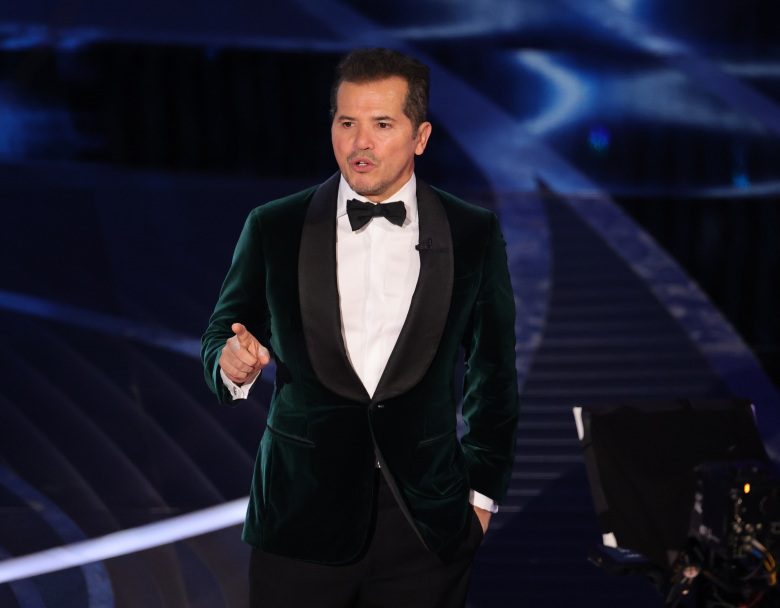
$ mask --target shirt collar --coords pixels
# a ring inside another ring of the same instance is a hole
[[[403,226],[409,225],[417,221],[417,196],[416,177],[414,172],[411,177],[398,191],[381,202],[390,202],[399,200],[403,201],[405,206],[407,215],[405,220]],[[369,202],[367,198],[356,193],[349,185],[341,174],[339,185],[337,201],[337,219],[347,214],[346,208],[347,200],[354,198],[365,202]]]

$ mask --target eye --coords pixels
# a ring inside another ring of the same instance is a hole
[[[380,129],[386,129],[391,127],[390,123],[381,121],[376,124],[378,125]]]
[[[353,126],[353,122],[351,121],[342,121],[341,124],[341,126],[345,128],[349,128]]]

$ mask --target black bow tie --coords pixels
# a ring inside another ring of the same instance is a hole
[[[347,211],[351,227],[353,231],[357,230],[367,224],[373,217],[382,216],[392,223],[398,226],[402,225],[406,217],[406,210],[403,202],[399,201],[379,204],[368,203],[354,199],[347,200]]]

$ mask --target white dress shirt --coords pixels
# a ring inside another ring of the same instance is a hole
[[[369,395],[373,395],[407,316],[420,271],[420,254],[415,248],[419,241],[419,231],[416,189],[416,178],[413,174],[409,181],[397,192],[382,202],[403,201],[406,209],[406,218],[401,226],[396,226],[382,217],[374,217],[366,225],[355,231],[351,228],[347,213],[347,200],[354,199],[369,202],[366,198],[356,193],[341,176],[337,200],[337,241],[336,245],[337,277],[341,317],[342,334],[349,360]],[[497,505],[489,498],[472,490],[469,497],[471,504],[493,512],[497,512]],[[246,398],[252,383],[238,386],[232,382],[221,372],[223,380],[234,398]]]
[[[415,248],[419,241],[416,193],[416,179],[414,174],[409,182],[385,201],[403,201],[406,209],[406,218],[401,226],[396,226],[382,217],[375,217],[360,229],[352,231],[347,213],[347,200],[354,199],[369,202],[366,198],[354,192],[342,176],[339,186],[337,205],[337,242],[336,246],[337,274],[343,337],[350,361],[369,395],[373,395],[407,316],[419,275],[420,265],[419,253]]]

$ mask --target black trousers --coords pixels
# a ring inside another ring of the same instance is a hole
[[[249,567],[250,608],[460,608],[465,606],[472,562],[483,536],[479,520],[473,512],[469,533],[453,560],[445,564],[437,556],[426,549],[396,503],[381,473],[377,472],[378,482],[375,505],[375,525],[369,544],[360,560],[344,566],[328,566],[299,561],[253,549]]]

